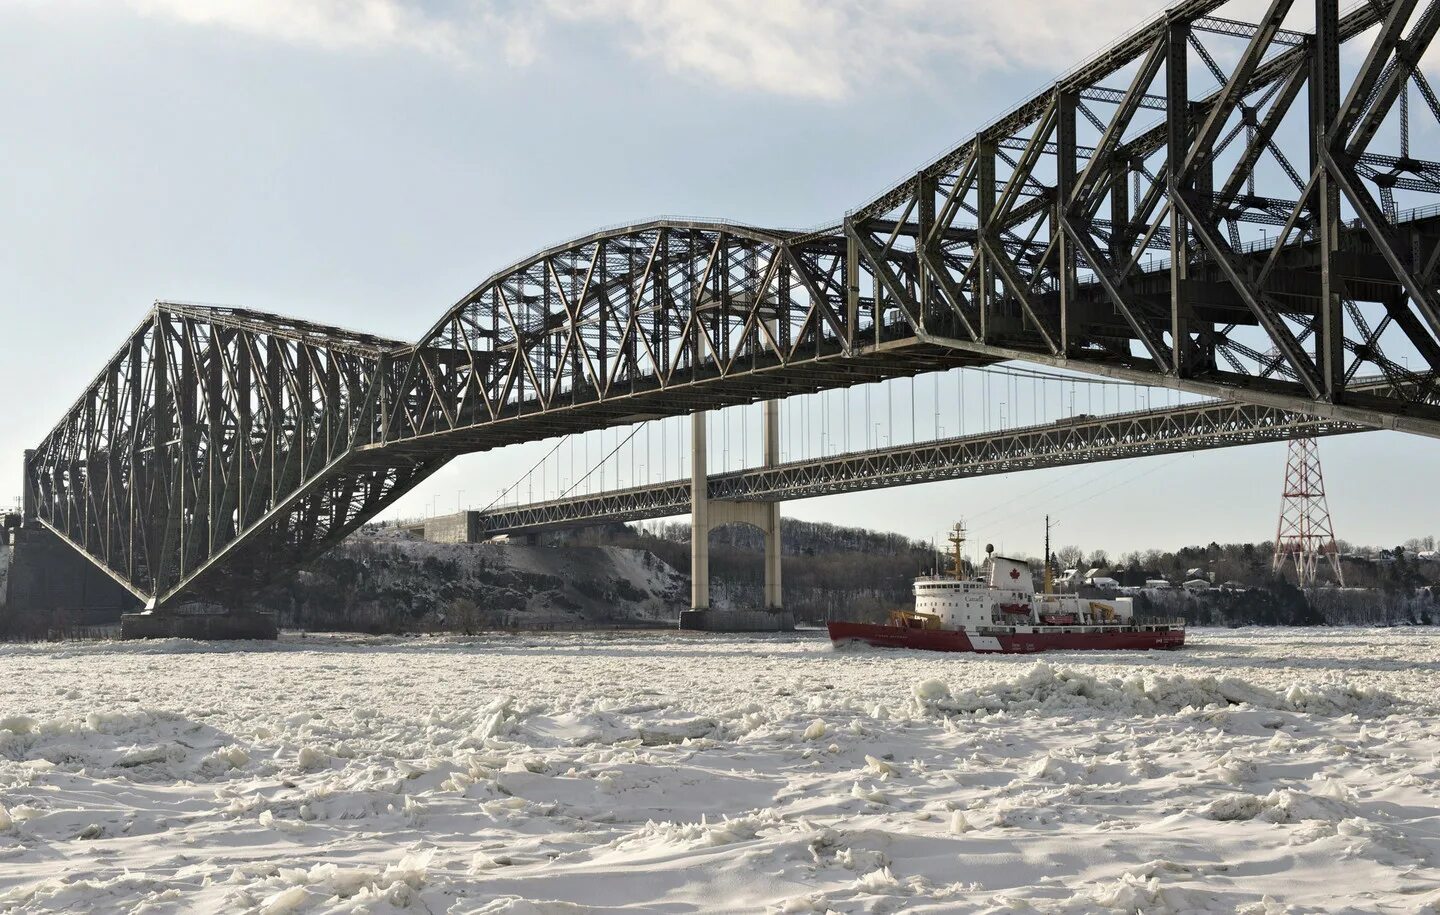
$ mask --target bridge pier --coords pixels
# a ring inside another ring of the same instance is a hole
[[[33,522],[11,530],[13,543],[6,547],[8,570],[0,569],[0,632],[20,636],[62,635],[68,632],[112,625],[127,611],[136,608],[140,601],[48,530]]]
[[[708,485],[706,413],[692,413],[691,558],[692,594],[690,610],[681,613],[680,628],[715,631],[788,631],[794,628],[793,617],[783,609],[781,565],[781,514],[779,501],[738,501],[709,499]],[[710,607],[709,535],[714,528],[731,523],[750,524],[764,533],[764,607],[757,610],[715,610]],[[763,439],[764,467],[779,465],[779,405],[775,400],[763,404]]]
[[[181,607],[176,609],[157,610],[124,614],[121,618],[121,639],[183,638],[201,640],[274,640],[278,638],[278,621],[275,612],[249,609],[237,610],[221,610],[214,608]]]

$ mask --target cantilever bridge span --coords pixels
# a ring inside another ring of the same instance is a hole
[[[1440,209],[1427,208],[1440,188],[1440,163],[1413,154],[1412,106],[1432,138],[1440,103],[1418,64],[1440,26],[1440,1],[1369,0],[1343,12],[1337,0],[1272,0],[1257,23],[1227,17],[1226,0],[1183,0],[833,226],[805,233],[668,219],[599,233],[540,252],[486,279],[413,345],[250,311],[158,303],[26,462],[25,517],[55,532],[151,606],[161,606],[254,569],[301,561],[329,547],[457,455],[523,441],[932,371],[1012,360],[1046,364],[1365,426],[1440,436]]]

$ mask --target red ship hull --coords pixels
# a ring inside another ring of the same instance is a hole
[[[924,629],[895,626],[841,622],[829,622],[828,629],[832,642],[860,641],[873,646],[917,649],[935,651],[991,653],[1032,653],[1050,650],[1171,650],[1183,647],[1185,636],[1184,628],[1117,628],[1098,631],[1047,631],[1041,626],[1034,632],[1001,633],[981,636],[954,630]]]

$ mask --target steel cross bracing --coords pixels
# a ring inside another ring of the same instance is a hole
[[[373,414],[386,354],[402,343],[248,311],[158,303],[38,449],[27,455],[28,498],[38,519],[146,602],[181,592],[202,571],[228,560],[232,570],[292,565],[319,554],[444,463],[435,457],[374,462],[353,451],[354,436]]]
[[[709,495],[712,500],[780,501],[1021,471],[1278,441],[1370,431],[1371,427],[1290,411],[1230,401],[1061,420],[1054,423],[875,449],[714,475],[710,478]],[[683,514],[690,509],[691,481],[677,480],[491,510],[480,515],[478,532],[487,537],[595,524],[653,519]]]
[[[1176,5],[895,188],[849,215],[842,228],[857,265],[851,299],[869,290],[880,313],[901,312],[922,339],[978,355],[1052,364],[1205,394],[1285,407],[1307,402],[1318,415],[1436,435],[1440,416],[1425,390],[1406,381],[1440,366],[1440,222],[1435,209],[1399,210],[1397,189],[1419,204],[1440,190],[1440,164],[1411,155],[1406,100],[1413,91],[1439,119],[1440,105],[1418,63],[1440,25],[1440,8],[1410,0],[1364,2],[1342,15],[1336,2],[1314,2],[1315,30],[1304,34],[1280,27],[1297,3],[1272,0],[1258,24],[1215,17],[1221,0],[1191,0]],[[1354,375],[1379,371],[1396,381],[1401,395],[1355,391]],[[1349,42],[1359,65],[1342,75],[1341,47]]]
[[[410,453],[477,450],[564,433],[783,397],[992,360],[921,341],[898,314],[879,315],[870,303],[847,309],[845,244],[838,236],[792,246],[788,234],[714,223],[658,222],[601,233],[539,254],[491,278],[455,306],[413,351],[395,376],[377,439],[363,447]]]
[[[27,516],[52,528],[154,606],[210,587],[226,573],[301,559],[330,545],[455,455],[533,439],[931,371],[1010,360],[1047,364],[1361,424],[1440,436],[1431,373],[1440,368],[1440,209],[1416,209],[1440,189],[1440,164],[1411,154],[1408,99],[1429,118],[1440,109],[1418,62],[1440,27],[1439,0],[1368,0],[1342,15],[1337,0],[1317,0],[1313,30],[1282,29],[1294,0],[1272,1],[1258,23],[1238,22],[1222,0],[1186,0],[1122,39],[936,161],[826,230],[800,233],[670,219],[598,233],[541,252],[494,275],[459,302],[414,346],[249,312],[161,304],[27,462]],[[1358,373],[1385,375],[1387,389],[1357,390]]]

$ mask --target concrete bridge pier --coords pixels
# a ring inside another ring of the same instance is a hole
[[[13,543],[9,546],[8,574],[0,574],[0,595],[0,631],[21,636],[48,636],[115,624],[126,611],[137,607],[139,600],[48,530],[32,523],[12,530]]]
[[[781,568],[781,502],[710,500],[708,486],[706,413],[692,413],[692,507],[691,556],[692,593],[691,609],[680,614],[680,629],[719,631],[788,631],[794,628],[793,616],[783,609]],[[750,524],[764,533],[764,607],[755,609],[714,610],[710,607],[709,535],[714,528],[731,523]],[[763,404],[764,419],[763,446],[765,466],[771,467],[779,464],[779,405],[775,400]]]
[[[250,609],[227,609],[199,604],[171,609],[153,610],[124,614],[121,618],[121,639],[182,638],[200,640],[273,640],[278,639],[278,622],[276,614],[270,611]]]
[[[124,612],[134,608],[140,603],[131,593],[36,520],[36,495],[29,482],[35,450],[24,451],[25,478],[22,482],[21,514],[0,516],[0,544],[6,544],[0,559],[0,633],[24,637],[59,637],[70,633],[114,625]]]
[[[7,595],[0,592],[0,630],[11,628],[18,634],[57,635],[120,623],[121,639],[170,638],[272,640],[278,637],[277,617],[273,612],[246,608],[231,610],[215,605],[187,605],[176,608],[141,608],[139,599],[36,520],[37,508],[29,470],[36,451],[25,451],[25,477],[22,487],[22,524],[16,531]]]

